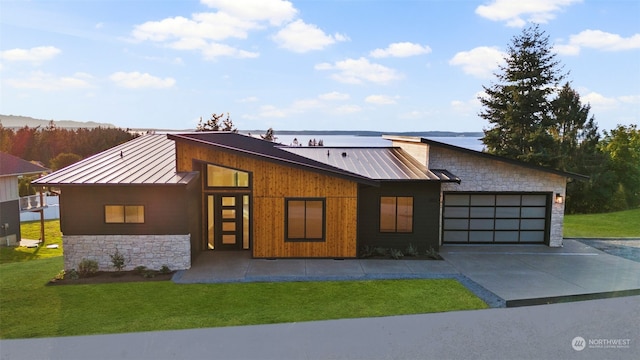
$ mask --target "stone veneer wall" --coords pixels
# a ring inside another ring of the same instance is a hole
[[[559,175],[540,171],[478,156],[435,146],[430,146],[428,168],[435,169],[446,169],[461,178],[461,183],[442,183],[441,192],[455,191],[526,192],[545,192],[560,193],[565,200],[566,178]],[[558,204],[553,201],[551,210],[550,241],[549,246],[558,247],[562,246],[563,233],[564,204]]]
[[[64,264],[66,270],[77,269],[80,262],[84,258],[98,261],[100,271],[115,271],[110,256],[116,252],[116,248],[126,258],[126,266],[123,270],[132,270],[138,266],[144,266],[149,269],[159,270],[165,264],[172,270],[182,270],[191,268],[190,235],[73,235],[63,236]]]

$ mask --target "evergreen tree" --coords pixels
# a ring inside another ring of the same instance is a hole
[[[489,87],[482,86],[486,95],[478,97],[485,109],[479,114],[493,126],[484,130],[483,142],[490,153],[520,160],[539,165],[554,166],[557,159],[554,155],[554,140],[548,129],[555,124],[551,112],[550,97],[566,75],[552,50],[548,36],[536,25],[526,27],[519,36],[514,37],[508,47],[505,59],[506,65],[500,65],[500,72],[495,74],[498,81]]]
[[[555,142],[555,151],[556,167],[563,170],[571,171],[580,166],[576,161],[580,158],[578,152],[581,150],[587,153],[591,153],[597,150],[595,146],[599,138],[598,134],[598,130],[593,117],[589,118],[590,105],[582,105],[579,94],[566,83],[560,91],[557,97],[551,101],[551,107],[553,123],[549,130]],[[585,140],[584,147],[581,146]]]
[[[278,139],[277,138],[273,129],[274,128],[269,128],[264,135],[261,135],[261,139],[269,141],[274,142]]]
[[[236,133],[239,131],[234,126],[229,113],[227,113],[226,119],[222,119],[225,113],[217,114],[213,113],[210,119],[203,123],[201,116],[199,122],[195,130],[199,132],[210,131],[227,131]]]

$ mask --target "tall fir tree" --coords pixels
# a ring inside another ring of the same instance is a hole
[[[489,87],[483,86],[485,95],[478,97],[484,108],[479,115],[490,123],[491,127],[484,130],[483,142],[490,153],[539,165],[556,166],[557,158],[554,153],[554,140],[548,129],[554,125],[550,101],[559,84],[566,76],[550,45],[549,38],[536,24],[524,29],[520,35],[514,37],[508,47],[504,65],[500,65],[499,72],[495,74],[497,81]]]
[[[554,120],[549,130],[555,142],[555,148],[556,168],[563,170],[574,171],[582,164],[576,163],[581,156],[596,151],[595,145],[599,138],[597,126],[595,123],[593,116],[589,117],[590,105],[583,105],[580,100],[580,95],[566,82],[555,99],[551,101],[552,120]],[[578,154],[579,150],[586,154]],[[593,144],[594,136],[596,143]]]

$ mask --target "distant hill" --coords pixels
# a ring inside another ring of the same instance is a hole
[[[16,129],[21,128],[26,126],[31,127],[45,127],[49,124],[51,120],[36,119],[30,117],[10,115],[0,115],[0,122],[3,127]],[[112,124],[91,122],[84,122],[68,120],[53,120],[56,127],[73,129],[82,128],[109,127],[117,127]]]

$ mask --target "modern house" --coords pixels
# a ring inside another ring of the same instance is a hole
[[[254,258],[354,258],[364,246],[379,246],[403,250],[410,245],[422,251],[450,243],[515,244],[544,244],[561,247],[566,180],[583,176],[531,165],[418,137],[388,136],[390,147],[288,147],[248,136],[229,132],[200,132],[194,133],[143,136],[100,153],[35,181],[39,185],[60,187],[61,191],[60,208],[66,269],[74,268],[83,258],[96,259],[103,270],[110,267],[110,255],[117,250],[125,255],[131,268],[140,265],[156,269],[165,264],[173,269],[189,269],[193,258],[205,251],[248,250]]]
[[[20,213],[24,211],[41,211],[45,206],[42,195],[37,195],[22,197],[19,196],[19,178],[22,176],[41,174],[50,170],[41,166],[19,158],[8,153],[0,152],[0,246],[15,246],[19,244],[21,239],[20,224]]]

